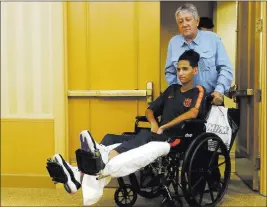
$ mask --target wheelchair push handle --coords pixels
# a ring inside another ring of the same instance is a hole
[[[206,96],[206,103],[211,104],[214,97],[210,94]]]

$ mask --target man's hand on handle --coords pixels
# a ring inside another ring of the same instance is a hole
[[[213,96],[212,104],[217,105],[221,105],[223,102],[223,94],[220,93],[216,91],[215,91],[210,95]]]

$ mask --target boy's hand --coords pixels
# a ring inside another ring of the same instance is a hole
[[[157,133],[157,132],[159,128],[157,123],[151,123],[151,132]]]
[[[164,130],[164,128],[163,127],[159,127],[157,132],[155,133],[160,134],[162,134]]]

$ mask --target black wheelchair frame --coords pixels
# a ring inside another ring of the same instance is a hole
[[[211,107],[211,96],[207,96],[204,105],[204,114],[200,115],[201,119],[186,120],[182,124],[180,137],[181,142],[179,145],[172,147],[168,155],[164,157],[159,158],[155,161],[139,171],[139,177],[136,172],[128,175],[130,183],[125,183],[124,177],[117,178],[119,186],[114,195],[115,203],[121,207],[129,207],[134,205],[137,199],[137,195],[149,199],[164,196],[160,207],[172,207],[183,206],[182,198],[184,198],[189,205],[200,207],[205,206],[212,207],[217,205],[226,193],[231,173],[231,168],[230,151],[234,142],[237,132],[239,128],[240,118],[238,109],[228,109],[228,120],[232,130],[232,137],[229,149],[227,149],[220,137],[213,133],[206,133],[205,119]],[[142,130],[151,130],[148,128],[139,127],[139,122],[147,122],[146,116],[137,116],[134,127],[134,132],[125,132],[124,135],[132,135],[136,134]],[[214,151],[209,151],[209,142],[211,141],[216,143]],[[208,193],[208,197],[203,195]],[[169,190],[171,186],[173,191]],[[168,140],[171,142],[176,140]]]
[[[190,206],[215,206],[220,202],[226,192],[229,180],[230,180],[231,166],[229,152],[220,138],[214,134],[205,132],[205,120],[194,119],[185,121],[182,126],[181,136],[179,136],[182,140],[181,144],[171,148],[171,150],[167,156],[159,158],[154,162],[140,170],[139,180],[135,172],[128,176],[130,183],[126,184],[124,178],[117,178],[120,187],[115,192],[114,197],[116,204],[121,207],[129,207],[134,205],[137,199],[137,195],[149,199],[164,196],[160,206],[164,207],[170,207],[183,206],[182,197],[185,199]],[[214,182],[213,178],[213,174],[218,174],[219,167],[224,164],[225,164],[224,172],[222,173],[224,176],[222,181]],[[206,151],[208,146],[208,140],[217,141],[217,145],[214,152],[210,152]],[[138,128],[138,123],[147,121],[144,116],[137,116],[135,124],[135,130],[138,132],[144,128]],[[199,158],[201,155],[211,159],[209,163],[205,162],[200,165],[196,163],[201,161]],[[210,194],[211,202],[207,201],[203,204],[203,198],[205,193]],[[223,158],[223,162],[219,164],[216,162],[219,156]],[[126,132],[125,135],[136,134],[136,132]],[[185,138],[186,134],[192,137]],[[145,184],[144,185],[145,180],[150,180]],[[174,192],[169,189],[172,187]],[[208,189],[205,188],[208,183]]]

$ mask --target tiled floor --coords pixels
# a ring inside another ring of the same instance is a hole
[[[82,197],[81,190],[74,195],[70,195],[65,192],[63,188],[57,189],[31,189],[5,188],[1,188],[1,206],[82,206]],[[233,175],[227,193],[223,199],[219,206],[267,206],[266,197],[261,196],[256,192],[254,192],[247,187],[236,175]],[[104,190],[104,195],[100,201],[94,206],[116,206],[113,198],[114,192],[114,188],[108,188]],[[139,197],[135,205],[137,207],[155,207],[159,206],[161,199],[159,198],[151,200],[147,200]],[[185,202],[183,206],[187,206]]]

